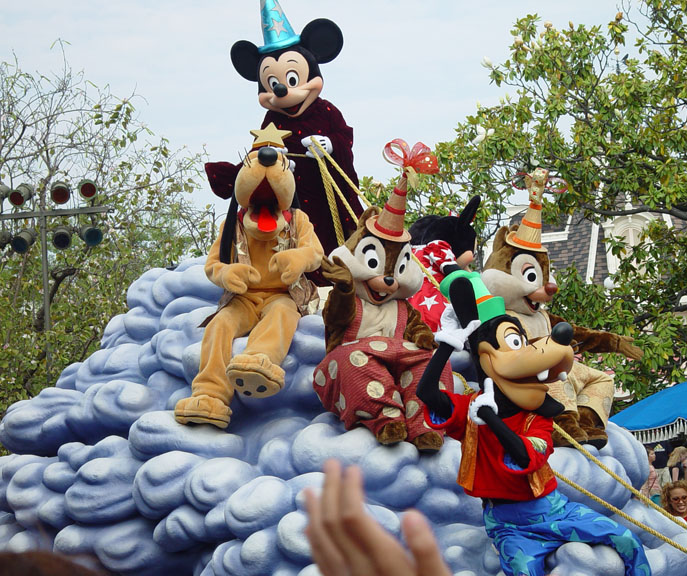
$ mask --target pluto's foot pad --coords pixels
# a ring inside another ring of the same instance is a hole
[[[227,377],[236,392],[245,396],[261,398],[277,394],[284,387],[284,370],[271,362],[265,354],[239,354],[232,359],[226,371]]]

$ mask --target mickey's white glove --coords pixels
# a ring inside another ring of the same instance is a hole
[[[441,329],[435,335],[435,341],[449,344],[456,350],[460,351],[464,350],[465,344],[469,337],[482,323],[478,320],[472,320],[467,327],[462,328],[455,314],[453,307],[449,304],[445,308],[440,320]]]
[[[469,418],[478,425],[484,425],[487,423],[477,415],[479,409],[484,406],[490,407],[498,415],[498,408],[494,397],[493,380],[487,377],[484,381],[484,392],[480,395],[470,404],[469,411]]]
[[[326,136],[318,135],[306,136],[301,140],[301,144],[306,148],[306,156],[313,158],[322,157],[323,155],[319,148],[312,142],[311,138],[316,140],[325,150],[328,154],[332,154],[333,148],[330,138]]]
[[[285,156],[288,152],[288,149],[285,147],[275,147],[275,149],[282,153],[286,158],[288,162],[288,166],[289,170],[293,173],[295,169],[296,164],[295,161]]]

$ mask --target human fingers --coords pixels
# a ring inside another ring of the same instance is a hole
[[[346,561],[350,576],[368,576],[375,573],[372,561],[365,551],[351,536],[348,526],[351,516],[357,512],[363,510],[364,495],[361,488],[357,496],[359,501],[353,502],[349,499],[344,498],[344,482],[345,475],[339,462],[334,460],[330,460],[324,463],[325,478],[322,497],[323,521],[325,528]]]
[[[415,576],[451,576],[451,572],[443,560],[437,541],[425,517],[419,512],[415,510],[408,510],[402,518],[402,529],[406,543],[415,561]]]
[[[362,551],[365,562],[354,566],[355,574],[381,576],[413,576],[412,566],[405,551],[399,541],[390,534],[373,518],[364,510],[364,495],[362,475],[360,469],[354,466],[345,470],[342,485],[342,510],[343,526],[350,539],[356,543],[358,550]]]
[[[345,565],[345,561],[342,555],[329,537],[323,525],[322,519],[321,500],[310,488],[306,488],[305,493],[306,508],[309,520],[306,530],[306,535],[309,541],[313,560],[317,565],[323,576],[347,576],[347,571]]]

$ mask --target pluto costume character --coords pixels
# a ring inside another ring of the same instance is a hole
[[[348,430],[359,425],[367,427],[381,444],[392,444],[405,440],[411,442],[421,451],[438,451],[443,444],[443,434],[431,430],[424,424],[422,406],[415,393],[418,380],[431,357],[435,344],[432,332],[422,321],[420,315],[407,301],[421,286],[423,277],[420,269],[411,258],[410,235],[403,227],[406,202],[406,178],[405,172],[381,213],[376,206],[364,212],[353,235],[330,255],[331,260],[323,259],[322,268],[325,277],[335,284],[323,310],[327,355],[315,370],[313,386],[325,408],[339,416]],[[453,390],[453,380],[449,365],[441,374],[442,385]]]
[[[316,288],[303,275],[319,267],[323,254],[322,248],[305,213],[291,207],[295,185],[286,157],[272,146],[283,146],[281,138],[284,134],[271,125],[267,130],[251,131],[257,137],[236,178],[233,200],[217,241],[212,246],[205,267],[207,278],[225,290],[215,314],[207,320],[201,348],[200,370],[192,384],[192,397],[178,401],[174,415],[180,423],[209,423],[223,429],[229,424],[231,412],[229,406],[236,391],[247,396],[266,397],[278,393],[284,385],[284,371],[280,366],[287,353],[301,315],[316,312],[318,301]],[[232,340],[249,333],[246,350],[232,358]]]
[[[442,292],[448,295],[458,323],[465,327],[445,336],[422,377],[416,393],[426,403],[425,416],[428,425],[460,441],[462,455],[457,480],[468,495],[482,498],[486,533],[493,539],[505,576],[544,576],[546,556],[568,541],[608,545],[615,549],[624,563],[626,576],[649,576],[651,572],[642,544],[629,529],[583,505],[570,500],[557,489],[557,481],[547,460],[552,452],[552,417],[564,408],[546,393],[550,385],[571,369],[573,358],[571,325],[562,322],[555,326],[550,337],[535,344],[530,343],[518,319],[506,314],[503,299],[489,294],[476,272],[456,271],[442,281]],[[450,393],[439,389],[439,376],[453,349],[463,349],[467,338],[479,373],[480,392],[468,395]]]
[[[508,314],[517,317],[523,325],[530,340],[535,341],[549,335],[553,326],[564,320],[543,309],[541,305],[550,302],[557,290],[556,284],[550,281],[550,267],[548,253],[541,243],[541,221],[542,195],[547,186],[548,172],[540,168],[524,177],[529,191],[530,205],[520,226],[502,227],[495,236],[493,250],[484,267],[481,278],[491,293],[504,298]],[[613,377],[603,372],[576,361],[566,382],[557,381],[549,386],[549,394],[564,406],[565,410],[554,421],[575,440],[601,448],[608,442],[605,430],[615,390]],[[573,338],[578,344],[577,351],[598,353],[615,352],[636,359],[641,358],[643,352],[632,344],[632,338],[573,325]],[[569,446],[570,442],[555,430],[553,437],[555,446]]]

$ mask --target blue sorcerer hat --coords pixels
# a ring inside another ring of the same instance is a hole
[[[277,0],[261,0],[261,18],[264,42],[264,46],[258,48],[258,52],[262,54],[273,51],[292,46],[300,42],[300,36],[295,33]]]

